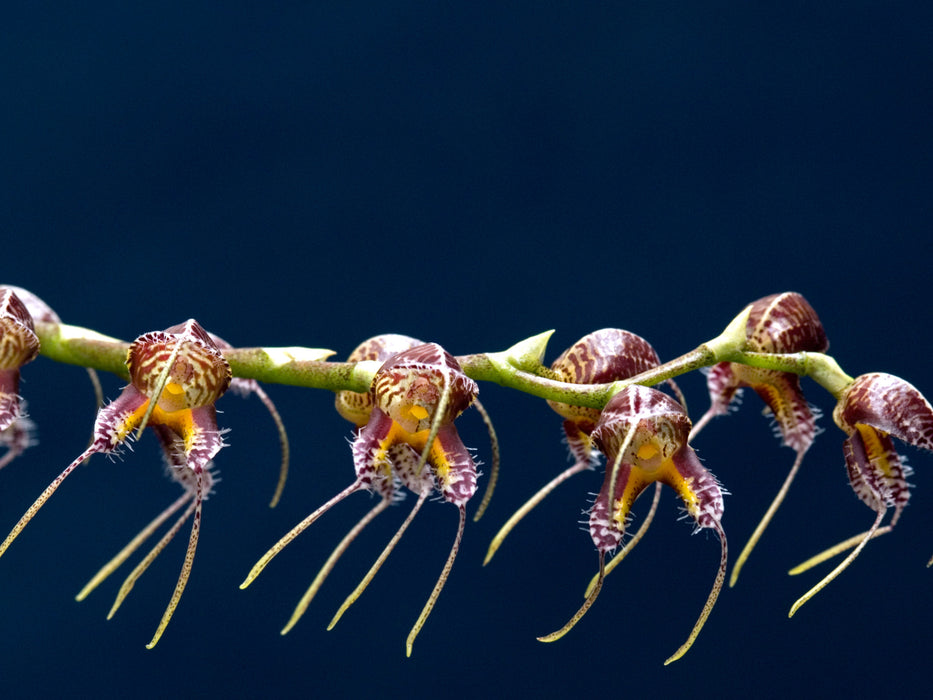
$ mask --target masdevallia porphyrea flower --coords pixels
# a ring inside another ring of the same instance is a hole
[[[173,475],[186,489],[185,497],[193,500],[193,507],[186,511],[185,519],[193,514],[192,526],[184,562],[173,594],[148,648],[152,648],[158,641],[170,620],[189,578],[200,530],[202,503],[214,482],[209,470],[210,461],[224,445],[221,431],[217,430],[215,402],[226,391],[231,379],[229,364],[204,329],[193,319],[164,331],[147,333],[137,338],[130,346],[126,362],[131,382],[115,400],[99,410],[95,423],[91,445],[57,476],[28,509],[0,546],[0,557],[71,472],[92,455],[98,453],[112,453],[148,425],[158,434],[171,469],[191,472]]]
[[[696,522],[696,530],[711,529],[717,534],[721,544],[720,565],[711,591],[699,617],[686,641],[664,664],[677,660],[691,647],[712,609],[721,589],[727,565],[727,542],[721,523],[723,508],[723,492],[716,478],[703,467],[688,441],[691,423],[682,405],[659,390],[632,384],[618,393],[607,403],[591,436],[606,458],[606,476],[589,514],[589,531],[599,555],[599,575],[581,607],[562,629],[538,639],[547,643],[561,638],[578,622],[593,604],[603,585],[606,555],[622,543],[635,500],[651,484],[657,482],[671,487],[682,500],[687,513]]]
[[[763,401],[774,418],[776,431],[782,442],[796,452],[795,459],[780,489],[734,563],[730,578],[730,586],[735,585],[744,564],[784,499],[817,432],[816,419],[819,413],[809,405],[802,392],[799,376],[795,373],[754,367],[738,363],[724,362],[713,366],[706,375],[711,402],[710,408],[696,423],[690,435],[691,442],[713,417],[727,414],[745,387],[751,388]],[[801,294],[788,292],[761,298],[751,304],[746,329],[748,351],[766,353],[826,352],[829,345],[824,329],[815,311]]]
[[[420,340],[400,334],[381,334],[364,341],[350,354],[347,361],[356,363],[372,361],[385,362],[399,353],[422,344]],[[354,424],[354,438],[369,420],[374,402],[371,392],[356,392],[347,390],[337,392],[335,400],[335,408],[342,417]],[[474,516],[474,520],[479,520],[485,511],[492,496],[498,476],[500,456],[497,436],[491,418],[478,398],[474,398],[472,405],[480,415],[486,427],[490,439],[491,457],[489,478],[483,498]]]
[[[477,384],[464,374],[456,359],[435,343],[418,345],[393,355],[375,373],[370,390],[371,404],[345,414],[361,418],[367,409],[370,417],[357,431],[352,447],[356,480],[309,515],[282,538],[255,564],[240,588],[246,588],[278,553],[331,507],[356,491],[366,490],[378,493],[385,502],[396,499],[401,485],[415,493],[418,501],[357,588],[346,599],[328,626],[332,628],[346,610],[359,596],[381,567],[429,495],[436,492],[459,509],[459,523],[453,545],[437,582],[407,639],[406,652],[410,655],[413,643],[434,605],[456,557],[465,524],[465,505],[475,492],[477,476],[475,463],[459,436],[453,421],[473,403],[478,392]],[[373,509],[346,537],[352,539],[375,514]],[[287,632],[303,611],[300,606],[283,632]],[[341,552],[350,541],[346,538],[334,553]]]
[[[423,344],[423,341],[401,334],[381,334],[365,340],[353,350],[347,358],[347,362],[369,362],[376,361],[383,363],[399,353]],[[339,415],[354,424],[354,437],[367,424],[371,416],[374,400],[372,392],[338,391],[335,397],[335,408]]]
[[[859,376],[842,391],[833,414],[834,422],[848,435],[843,444],[844,455],[849,481],[858,498],[877,514],[869,530],[828,549],[791,570],[790,574],[798,574],[848,549],[853,550],[837,567],[793,604],[790,616],[850,565],[871,538],[892,531],[908,501],[910,494],[907,479],[911,472],[904,458],[895,450],[894,437],[914,447],[933,451],[933,408],[919,390],[901,378],[885,373],[870,373]],[[881,527],[885,514],[894,509],[888,525]]]
[[[379,500],[346,534],[331,553],[296,606],[290,619],[280,633],[284,635],[298,622],[338,561],[352,543],[372,521],[399,497],[399,485],[388,470],[365,486],[364,481],[373,477],[365,467],[363,480],[354,481],[355,490],[367,489],[379,495]],[[401,352],[422,344],[420,340],[398,334],[383,334],[368,339],[355,348],[347,358],[347,362],[384,362]],[[357,392],[345,390],[336,392],[335,407],[339,415],[354,424],[353,439],[358,438],[360,432],[369,421],[374,403],[372,392]],[[326,504],[328,509],[348,494],[344,494],[341,498],[333,499]],[[298,526],[299,532],[310,524],[307,520]],[[323,514],[323,510],[319,509],[312,514],[314,519]]]
[[[11,287],[0,287],[0,442],[7,450],[0,460],[0,468],[5,466],[32,444],[33,425],[25,415],[22,399],[19,394],[20,368],[38,356],[40,343],[35,331],[33,319],[26,306]]]
[[[569,347],[552,363],[551,374],[555,379],[574,384],[601,384],[629,378],[658,366],[661,361],[650,343],[638,335],[622,329],[605,328],[588,334]],[[484,565],[488,563],[514,527],[553,490],[574,475],[593,468],[597,461],[599,453],[593,442],[592,435],[600,416],[599,409],[548,400],[548,405],[564,419],[562,426],[573,464],[541,488],[513,514],[497,533],[491,542],[484,560]],[[617,565],[638,541],[650,524],[656,509],[660,489],[656,489],[655,499],[639,531],[607,567],[607,571]],[[680,396],[679,390],[674,382],[670,381],[671,388]]]
[[[11,424],[4,428],[0,428],[0,443],[8,448],[7,452],[0,460],[0,468],[6,465],[27,448],[37,442],[34,437],[35,427],[33,423],[25,414],[25,401],[19,400],[19,414]],[[59,316],[40,298],[28,290],[14,285],[0,285],[0,291],[11,290],[31,317],[30,326],[34,330],[34,323],[61,323]],[[101,386],[96,371],[91,368],[86,368],[94,390],[98,409],[103,402]],[[4,393],[0,379],[0,396]],[[4,424],[4,419],[0,416],[0,427]],[[4,405],[5,399],[0,398],[0,406]],[[5,411],[0,407],[0,415]],[[0,321],[0,325],[7,325]],[[5,332],[0,329],[0,334]],[[5,341],[0,340],[0,345]]]
[[[393,503],[401,499],[400,482],[390,474],[388,479],[383,479],[375,490],[371,484],[368,489],[377,491],[380,497],[376,505],[353,526],[333,550],[305,593],[300,600],[282,631],[285,635],[298,621],[306,611],[314,597],[340,558],[368,524]],[[364,341],[348,357],[348,363],[377,362],[384,363],[399,353],[423,344],[422,341],[401,334],[382,334]],[[375,401],[373,392],[357,392],[347,390],[336,392],[335,407],[340,416],[354,424],[354,439],[358,438],[370,419]],[[480,413],[490,434],[492,457],[492,472],[480,510],[488,503],[498,465],[498,444],[492,423],[479,401],[475,398],[473,405]]]

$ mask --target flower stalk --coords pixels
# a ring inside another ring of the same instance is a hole
[[[669,362],[625,380],[589,385],[573,384],[549,377],[541,359],[552,330],[521,341],[505,351],[464,355],[456,357],[465,374],[476,381],[488,381],[547,400],[600,409],[618,392],[632,384],[652,386],[681,375],[725,361],[790,372],[811,377],[837,398],[852,380],[829,355],[807,352],[787,354],[744,352],[744,341],[734,332],[737,327],[743,330],[747,315],[746,309],[733,320],[722,334]],[[335,353],[327,349],[291,346],[287,347],[248,347],[223,349],[223,353],[235,377],[270,383],[335,391],[366,392],[379,366],[379,362],[330,362],[325,360]],[[36,333],[40,341],[40,354],[55,361],[109,372],[127,378],[125,363],[129,343],[83,327],[60,323],[36,322]]]
[[[339,415],[353,423],[354,480],[292,528],[257,561],[240,587],[245,589],[285,546],[338,503],[359,490],[376,494],[378,502],[337,542],[281,633],[294,627],[341,556],[374,518],[411,492],[415,504],[358,586],[335,614],[330,629],[366,588],[431,495],[456,507],[457,525],[445,564],[405,643],[408,656],[450,573],[466,526],[466,506],[477,490],[478,466],[453,423],[470,405],[476,407],[489,432],[492,458],[486,492],[474,518],[485,512],[499,469],[499,449],[491,420],[477,399],[481,380],[544,399],[560,415],[573,464],[538,490],[501,529],[489,548],[487,562],[513,526],[558,485],[606,460],[603,486],[588,513],[591,537],[598,553],[598,571],[585,594],[585,602],[563,627],[539,639],[550,642],[563,637],[593,605],[608,575],[644,535],[656,511],[662,485],[674,491],[698,529],[713,530],[720,544],[720,561],[709,595],[689,635],[666,663],[679,659],[694,643],[722,589],[727,565],[727,545],[722,520],[724,491],[694,453],[692,443],[709,419],[727,414],[744,387],[757,393],[774,419],[776,435],[797,454],[785,481],[733,567],[731,586],[783,499],[818,430],[819,412],[807,403],[799,380],[806,376],[827,390],[837,404],[832,419],[845,434],[843,457],[853,491],[876,514],[870,529],[828,549],[791,571],[795,575],[847,551],[849,555],[792,606],[791,615],[845,570],[872,539],[892,530],[908,501],[910,469],[895,449],[894,439],[933,452],[933,408],[916,387],[897,377],[876,372],[852,378],[827,351],[829,343],[814,309],[795,291],[764,297],[746,306],[717,336],[662,364],[646,340],[620,328],[590,332],[548,366],[544,362],[552,330],[528,337],[501,351],[452,356],[438,345],[392,334],[369,338],[343,362],[330,361],[332,350],[307,347],[234,347],[191,321],[140,336],[131,344],[87,328],[66,324],[37,296],[18,287],[0,286],[0,441],[0,468],[34,443],[24,398],[19,395],[19,371],[39,354],[54,361],[86,367],[97,390],[99,408],[91,444],[48,485],[0,544],[0,557],[70,473],[95,453],[111,453],[150,430],[162,446],[167,473],[184,491],[91,579],[77,597],[82,600],[174,518],[174,522],[125,579],[110,614],[115,613],[137,580],[187,522],[192,522],[188,546],[176,586],[149,646],[157,644],[177,608],[192,569],[204,503],[217,481],[212,461],[224,444],[214,404],[228,388],[242,396],[256,395],[269,411],[279,436],[279,477],[270,505],[278,503],[287,479],[290,450],[283,419],[259,382],[333,391]],[[694,424],[675,377],[706,368],[711,408]],[[119,396],[103,407],[95,370],[107,371],[129,381]],[[652,506],[637,531],[629,533],[633,503],[654,484]],[[651,387],[667,383],[674,397]]]

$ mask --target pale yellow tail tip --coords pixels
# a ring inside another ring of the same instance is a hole
[[[549,634],[537,638],[538,642],[549,643],[559,640],[569,632],[585,614],[595,600],[602,586],[603,576],[601,576],[599,582],[589,597],[584,602],[582,606],[564,626],[558,630]]]
[[[665,661],[665,666],[681,658],[693,645],[701,631],[714,606],[725,580],[726,574],[728,550],[725,535],[721,527],[717,524],[714,528],[721,542],[721,554],[720,565],[710,593],[696,622],[687,639],[674,654]]]
[[[415,625],[411,630],[406,640],[406,657],[410,658],[412,653],[414,641],[420,632],[427,617],[424,613],[419,618]]]
[[[682,647],[672,656],[665,660],[664,667],[678,660],[684,656],[690,647],[686,645],[686,648]]]
[[[481,565],[485,566],[489,563],[497,551],[497,547],[490,545],[489,549],[488,549],[484,559]],[[933,563],[933,560],[930,561]]]
[[[730,575],[728,584],[730,588],[733,588],[736,584],[743,566],[750,552],[756,538],[752,539],[746,545],[735,564],[734,564]]]
[[[301,613],[293,614],[292,616],[283,628],[281,629],[280,634],[282,636],[286,635],[297,623],[301,617],[304,611],[302,609]]]
[[[541,642],[548,643],[556,641],[561,638],[566,634],[566,630],[560,630],[545,636],[537,637],[537,641]]]
[[[260,567],[259,571],[256,571],[256,567],[254,567],[253,572],[252,570],[240,585],[239,583],[239,589],[244,590],[248,587],[255,581],[262,569]]]
[[[880,523],[886,514],[886,510],[882,510],[877,513],[876,518],[871,528],[861,536],[859,543],[841,563],[799,599],[795,603],[789,611],[788,617],[792,617],[800,607],[816,595],[848,567],[858,556],[867,543],[874,537],[880,533],[890,531],[891,525],[879,529]],[[842,545],[846,545],[857,538],[851,538],[844,543],[829,550],[834,552],[843,551]]]
[[[806,561],[789,570],[788,575],[798,575],[848,550],[861,544],[870,531],[868,531],[849,538],[835,545],[812,557]],[[879,527],[871,536],[872,539],[892,531],[893,526],[889,524],[883,527]],[[930,563],[933,563],[932,558]]]
[[[740,558],[733,566],[730,576],[728,585],[731,589],[736,585],[743,565],[744,565],[744,560]],[[744,550],[742,554],[745,554]]]
[[[806,449],[797,452],[795,460],[780,489],[749,539],[744,546],[738,558],[733,566],[729,581],[729,588],[734,587],[737,582],[739,575],[747,560],[782,503],[801,465]]]
[[[820,591],[829,580],[825,579],[801,597],[793,604],[788,613],[788,618],[791,619],[800,608]]]
[[[483,565],[485,566],[500,547],[506,538],[518,523],[538,505],[558,486],[572,476],[589,468],[589,462],[585,461],[576,463],[559,474],[540,489],[513,514],[495,535],[489,546]]]
[[[600,550],[599,565],[599,570],[597,582],[578,610],[564,626],[558,630],[542,637],[537,637],[538,641],[547,643],[555,641],[561,638],[569,632],[579,621],[584,616],[595,601],[601,590],[605,577],[605,567],[604,552]]]

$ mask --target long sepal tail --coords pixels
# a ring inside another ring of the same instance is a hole
[[[274,422],[279,436],[281,459],[279,477],[273,496],[269,504],[270,509],[276,507],[279,502],[287,480],[290,460],[290,445],[284,423],[273,402],[257,382],[251,389],[264,405],[272,418]]]
[[[559,474],[540,489],[513,514],[494,536],[488,548],[483,564],[486,566],[515,526],[538,505],[559,485],[571,477],[589,468],[589,462],[577,462]]]
[[[847,539],[823,551],[791,569],[788,572],[789,575],[798,575],[860,544],[865,538],[868,532],[864,532]],[[890,532],[894,529],[891,524],[878,528],[871,537],[873,539]]]
[[[271,560],[308,527],[333,506],[364,486],[360,481],[356,481],[333,497],[296,525],[263,555],[252,568],[246,578],[240,585],[240,589],[245,589],[254,581]]]
[[[699,634],[714,606],[725,581],[728,559],[728,551],[725,533],[717,522],[713,527],[717,533],[721,543],[721,561],[711,591],[692,630],[684,644],[670,657],[663,664],[667,665],[681,658],[691,647]]]
[[[832,571],[806,593],[795,602],[788,613],[788,617],[792,617],[803,605],[811,599],[850,565],[861,552],[865,546],[875,535],[879,528],[880,524],[886,513],[886,510],[882,510],[877,513],[873,526],[867,531],[862,539],[852,552]]]
[[[737,582],[740,572],[745,563],[784,499],[798,471],[806,450],[799,450],[794,462],[786,478],[771,504],[747,542],[744,546],[732,569],[729,582],[729,587],[734,587]]]
[[[53,480],[27,510],[5,539],[0,546],[0,555],[1,557],[16,538],[62,483],[71,473],[76,468],[89,457],[99,451],[98,447],[93,445],[89,447],[70,464]]]
[[[198,541],[202,515],[203,493],[203,474],[200,468],[197,472],[197,484],[194,504],[195,508],[192,521],[192,525],[188,545],[182,567],[174,591],[151,641],[146,645],[146,649],[152,649],[159,641],[171,619],[187,584],[192,569]]]
[[[112,618],[134,587],[136,582],[174,538],[194,512],[196,504],[192,502],[164,535],[160,539],[147,554],[127,576],[122,584],[107,616],[108,620]],[[191,500],[194,496],[194,492],[183,496],[181,500]]]
[[[480,504],[473,518],[474,522],[479,521],[482,517],[487,509],[490,502],[498,480],[500,465],[500,450],[497,435],[491,419],[487,411],[476,398],[473,404],[481,416],[487,428],[490,440],[491,458],[490,472],[487,483],[486,489]]]
[[[100,569],[76,596],[76,601],[82,601],[120,566],[170,517],[192,498],[192,493],[185,492],[173,504],[164,510],[144,528],[116,555]]]
[[[411,511],[371,568],[351,594],[345,600],[333,617],[326,629],[331,630],[350,606],[357,600],[369,584],[393,550],[416,515],[431,491],[427,489],[420,495]]]
[[[418,618],[414,624],[406,640],[406,657],[411,656],[414,641],[421,630],[432,610],[448,578],[459,549],[465,525],[465,506],[459,506],[459,522],[454,542],[441,573]]]
[[[561,638],[571,630],[587,612],[595,601],[601,590],[605,576],[605,552],[599,551],[599,570],[596,583],[584,601],[582,605],[564,626],[558,630],[547,635],[536,638],[542,642],[553,642]]]
[[[344,537],[332,552],[297,605],[290,619],[279,634],[286,635],[305,613],[312,600],[337,562],[350,545],[370,522],[391,504],[391,497],[385,497],[364,516]]]

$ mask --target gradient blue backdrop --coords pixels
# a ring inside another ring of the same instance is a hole
[[[820,312],[839,362],[852,374],[884,369],[932,393],[929,322],[933,20],[928,3],[568,3],[298,2],[186,4],[14,2],[0,10],[0,279],[40,294],[66,321],[126,339],[194,317],[236,345],[323,345],[344,355],[370,334],[393,331],[438,341],[455,354],[501,349],[530,334],[556,328],[548,359],[592,329],[617,325],[646,336],[667,359],[714,335],[749,300],[784,289],[802,292]],[[274,428],[258,402],[229,396],[220,403],[230,446],[215,460],[224,480],[206,507],[194,574],[173,621],[155,651],[144,649],[168,599],[183,557],[183,536],[159,558],[112,621],[104,620],[123,572],[79,605],[72,597],[95,570],[176,495],[149,436],[119,461],[97,457],[70,478],[0,562],[0,693],[5,697],[417,697],[595,696],[658,697],[917,696],[928,683],[933,573],[923,567],[933,550],[933,456],[906,450],[917,469],[914,500],[894,534],[871,544],[852,568],[790,621],[787,608],[820,574],[789,578],[789,566],[872,522],[846,483],[839,433],[829,419],[796,484],[735,589],[725,591],[693,651],[670,668],[661,663],[685,638],[707,593],[718,558],[716,538],[691,535],[668,494],[655,526],[574,632],[552,646],[534,641],[574,612],[597,558],[578,522],[600,475],[577,476],[521,525],[487,568],[480,566],[489,538],[520,503],[567,464],[558,419],[538,400],[484,384],[480,392],[502,436],[503,474],[487,518],[468,527],[460,559],[409,660],[403,642],[442,565],[456,525],[455,508],[430,502],[365,595],[331,633],[324,626],[408,510],[383,515],[345,556],[300,624],[285,638],[277,633],[332,546],[370,505],[358,495],[315,524],[244,593],[236,587],[257,557],[286,530],[352,479],[347,428],[325,393],[268,386],[292,432],[292,476],[279,509],[267,509],[279,462]],[[0,474],[0,529],[8,529],[48,482],[84,447],[95,414],[84,372],[40,359],[25,369],[23,388],[42,442]],[[716,421],[697,443],[706,464],[730,490],[724,522],[736,554],[792,462],[751,395],[738,415]],[[461,433],[488,463],[482,424],[466,414]],[[695,417],[708,405],[701,376],[682,380]],[[824,391],[807,382],[810,400],[830,412]],[[105,394],[116,397],[121,382],[107,376]]]

